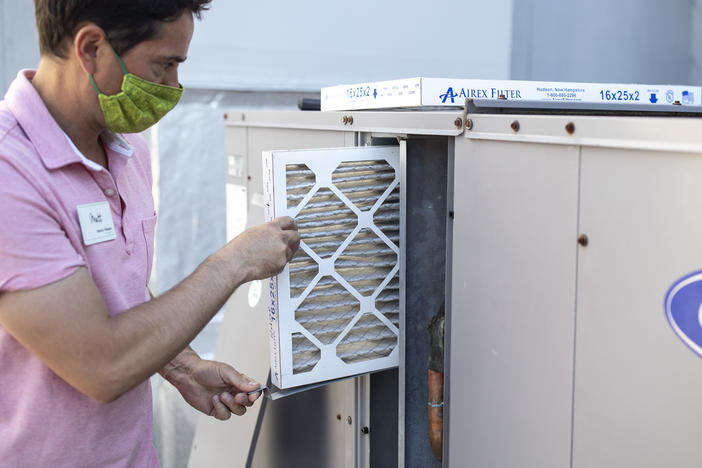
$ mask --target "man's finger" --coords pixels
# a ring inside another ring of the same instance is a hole
[[[222,366],[224,367],[221,371],[221,376],[225,383],[243,392],[254,391],[262,386],[245,375],[238,372],[234,369],[228,366]]]
[[[286,230],[297,230],[297,225],[293,218],[292,218],[288,216],[285,216],[278,218],[275,220],[281,229]]]
[[[220,400],[218,395],[214,395],[212,398],[213,408],[211,415],[220,420],[228,420],[231,416],[231,412]]]
[[[289,231],[285,233],[285,241],[287,245],[289,250],[294,254],[298,249],[300,244],[301,239],[299,233],[296,231]]]
[[[249,407],[253,405],[253,403],[250,399],[248,394],[246,393],[237,393],[234,397],[236,403],[242,406]]]
[[[220,400],[225,404],[232,413],[238,416],[243,415],[246,411],[246,409],[236,397],[232,396],[232,394],[228,392],[223,392],[220,396]]]
[[[255,401],[263,395],[263,392],[261,391],[258,392],[250,394],[247,395],[249,403],[247,406],[252,406]]]

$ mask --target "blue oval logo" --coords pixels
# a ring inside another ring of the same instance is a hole
[[[671,286],[665,297],[665,310],[666,316],[671,326],[678,337],[691,349],[698,355],[702,357],[702,270],[691,274],[681,279]]]

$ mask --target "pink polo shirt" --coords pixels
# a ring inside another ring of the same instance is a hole
[[[107,132],[101,136],[107,153],[109,171],[85,160],[51,116],[31,82],[34,71],[21,71],[13,82],[0,106],[0,293],[35,288],[63,279],[84,265],[102,294],[110,315],[117,315],[148,300],[147,282],[151,267],[156,216],[152,196],[149,152],[142,138],[136,135],[120,136]],[[152,406],[150,384],[146,381],[110,404],[102,404],[79,392],[55,374],[0,325],[0,467],[153,467],[159,464],[152,442]],[[88,246],[84,245],[76,206],[105,201],[109,203],[117,237],[113,240]]]

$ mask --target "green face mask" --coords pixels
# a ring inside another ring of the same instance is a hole
[[[128,72],[123,62],[113,47],[112,49],[124,73],[121,90],[118,94],[107,96],[100,91],[92,75],[90,75],[90,81],[98,96],[101,108],[104,114],[107,126],[113,133],[136,133],[141,132],[155,124],[179,102],[183,92],[183,86],[174,87],[151,82],[138,77]]]

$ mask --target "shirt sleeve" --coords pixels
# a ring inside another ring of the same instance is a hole
[[[33,289],[55,282],[68,276],[84,265],[85,261],[72,245],[60,223],[58,218],[37,188],[7,161],[0,157],[0,292]]]

